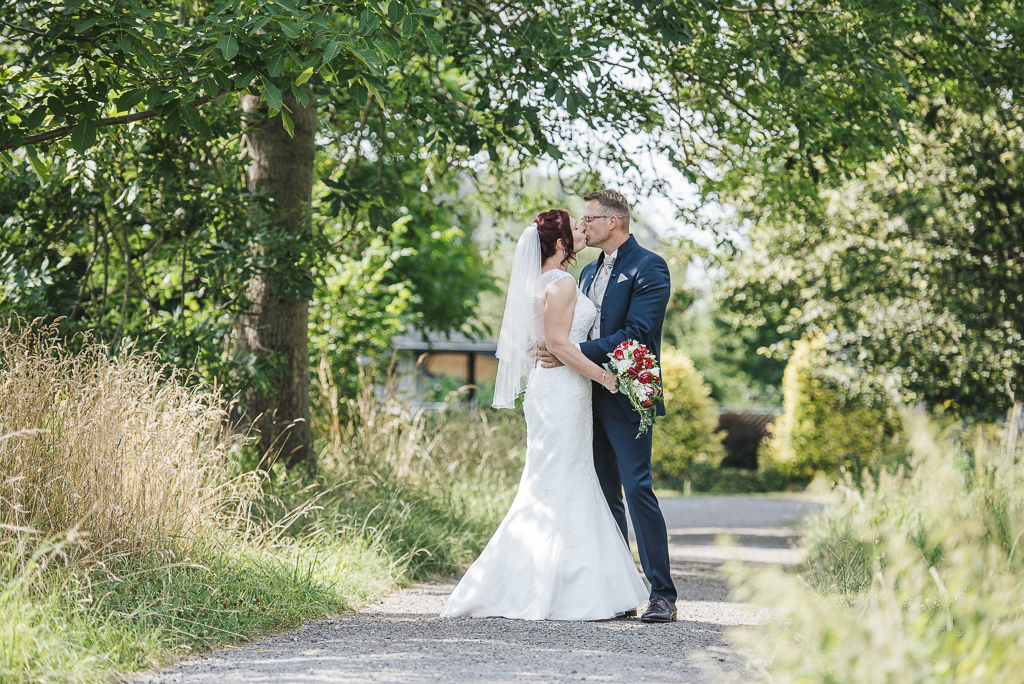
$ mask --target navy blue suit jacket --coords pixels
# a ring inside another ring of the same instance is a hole
[[[582,343],[579,349],[591,360],[601,366],[609,361],[609,354],[619,344],[628,339],[639,341],[653,351],[660,367],[660,350],[662,331],[666,308],[672,291],[668,266],[662,257],[640,246],[634,236],[630,237],[619,249],[602,303],[601,312],[600,338]],[[594,391],[615,399],[634,422],[639,422],[639,414],[633,410],[628,398],[623,394],[612,395],[598,383],[594,383]],[[598,267],[604,259],[603,255],[585,267],[581,275],[581,287],[584,294],[588,292]],[[657,416],[665,415],[664,403],[657,406]]]

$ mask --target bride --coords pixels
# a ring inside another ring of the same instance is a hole
[[[647,600],[648,591],[602,493],[594,467],[592,439],[591,379],[613,392],[617,389],[615,377],[585,357],[575,345],[586,340],[597,313],[594,304],[577,290],[575,280],[566,270],[574,255],[586,246],[586,236],[564,209],[556,209],[540,213],[533,224],[525,229],[517,244],[497,352],[499,364],[494,403],[495,408],[515,408],[516,397],[525,390],[524,408],[527,424],[527,459],[516,497],[501,525],[445,604],[440,616],[501,617],[537,620],[602,620],[632,612]],[[535,367],[536,346],[544,346],[566,365],[556,368]]]

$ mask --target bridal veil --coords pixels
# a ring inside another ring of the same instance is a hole
[[[499,362],[495,387],[493,404],[494,408],[514,408],[517,397],[525,391],[536,356],[535,317],[534,301],[542,263],[540,241],[536,224],[531,224],[523,232],[518,241],[514,255],[505,308],[496,353]]]

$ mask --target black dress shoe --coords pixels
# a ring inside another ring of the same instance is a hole
[[[677,620],[677,610],[675,604],[662,597],[656,597],[651,599],[647,608],[641,617],[641,621],[647,623],[665,623]]]
[[[637,610],[635,609],[625,611],[625,612],[620,615],[616,616],[615,619],[622,619],[637,618]]]

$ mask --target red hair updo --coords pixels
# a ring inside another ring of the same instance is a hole
[[[575,241],[570,222],[570,215],[566,209],[555,209],[539,213],[533,222],[537,225],[542,257],[542,261],[548,259],[557,252],[557,241],[561,239],[567,255],[560,264],[564,266],[573,262],[575,256],[574,247]]]

